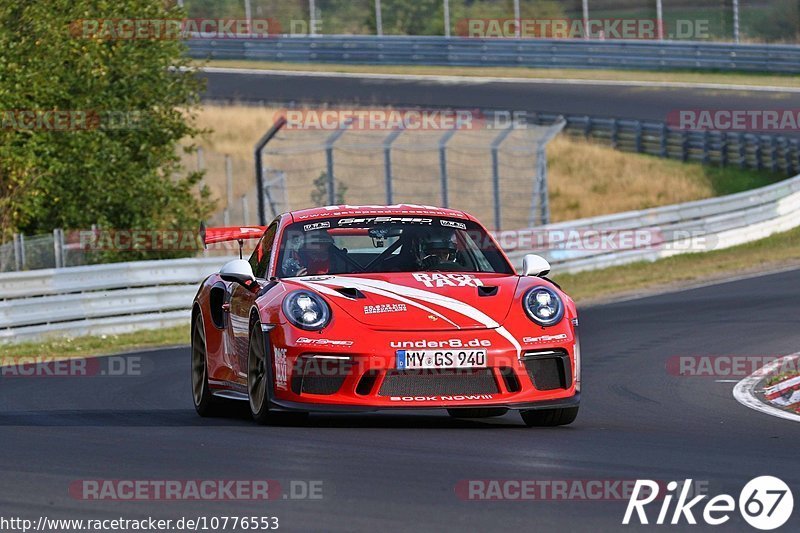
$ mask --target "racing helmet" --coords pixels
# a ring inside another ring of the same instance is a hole
[[[451,230],[441,230],[422,235],[420,241],[421,258],[424,259],[433,256],[437,257],[441,262],[451,262],[455,261],[457,248],[455,232]]]
[[[303,251],[313,253],[318,253],[324,251],[328,251],[334,244],[334,240],[326,230],[322,229],[323,230],[316,230],[308,232],[304,237],[303,246]]]

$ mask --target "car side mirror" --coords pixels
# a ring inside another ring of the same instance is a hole
[[[219,274],[224,281],[233,282],[237,282],[248,288],[251,288],[255,282],[255,277],[251,267],[248,261],[240,259],[236,259],[227,263],[220,269]]]
[[[543,257],[535,254],[528,254],[524,256],[523,261],[522,276],[543,276],[548,274],[551,270],[551,266],[547,260]]]

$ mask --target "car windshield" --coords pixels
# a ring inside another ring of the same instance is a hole
[[[432,217],[426,218],[391,216],[375,217],[345,217],[294,223],[287,227],[281,239],[278,273],[278,277],[293,277],[310,275],[432,271],[443,272],[476,272],[514,274],[513,270],[486,231],[476,223],[466,220]]]

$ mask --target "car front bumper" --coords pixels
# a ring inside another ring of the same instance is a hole
[[[277,410],[345,412],[363,412],[397,409],[430,409],[492,407],[520,410],[571,407],[578,405],[580,394],[580,357],[577,339],[570,330],[568,335],[560,335],[557,341],[529,346],[499,341],[495,336],[487,350],[486,368],[406,370],[398,368],[396,354],[399,349],[388,342],[371,342],[366,350],[355,345],[297,342],[297,338],[280,337],[266,340],[271,353],[276,385],[270,401]],[[489,333],[464,332],[461,339],[465,344],[488,337]],[[425,335],[428,342],[451,341],[452,332],[438,338],[432,334]]]

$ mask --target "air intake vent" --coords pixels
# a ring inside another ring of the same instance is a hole
[[[565,352],[548,351],[546,352],[534,352],[526,353],[523,357],[524,366],[535,388],[542,391],[558,389],[566,389],[571,386],[572,372],[569,357]]]
[[[483,297],[490,296],[495,296],[498,291],[498,286],[478,286],[478,292],[479,296]]]
[[[513,369],[509,367],[501,367],[499,370],[505,384],[507,391],[511,393],[518,392],[521,390],[521,385]]]
[[[377,370],[370,370],[369,372],[365,373],[359,381],[355,392],[359,395],[365,396],[370,394],[373,388],[379,373]]]
[[[362,299],[367,297],[359,290],[360,289],[348,287],[339,288],[335,289],[338,292],[344,296],[353,299]]]
[[[408,371],[394,370],[388,371],[379,391],[379,396],[450,395],[470,395],[491,394],[499,392],[498,387],[490,368],[484,369],[427,370],[412,370]]]
[[[311,394],[330,395],[338,392],[347,376],[351,366],[349,361],[341,361],[312,357],[304,357],[297,372],[293,375],[291,385],[292,391],[296,394]]]

